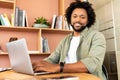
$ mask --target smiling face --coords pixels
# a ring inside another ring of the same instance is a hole
[[[73,10],[71,17],[71,24],[74,30],[74,31],[79,32],[83,31],[85,28],[88,22],[88,16],[86,10],[82,8],[75,8],[77,9]]]

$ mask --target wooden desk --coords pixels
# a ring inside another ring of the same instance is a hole
[[[83,73],[67,73],[53,74],[49,74],[43,75],[35,76],[24,74],[19,73],[12,71],[6,71],[4,72],[0,72],[0,80],[41,80],[42,78],[55,77],[66,76],[70,75],[68,76],[72,75],[70,76],[78,76],[80,80],[101,80],[99,78],[91,74]]]

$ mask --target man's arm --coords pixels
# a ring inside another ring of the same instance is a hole
[[[55,72],[60,72],[60,64],[52,64],[45,61],[40,61],[42,62],[34,63],[33,62],[33,67],[34,71],[45,71],[54,73]],[[79,61],[80,62],[68,64],[64,64],[63,71],[64,72],[72,72],[70,73],[75,72],[82,72],[87,73],[88,71],[84,64],[83,63]]]
[[[88,73],[88,71],[84,64],[83,63],[79,61],[79,62],[74,63],[70,64],[64,64],[63,72],[79,72]]]

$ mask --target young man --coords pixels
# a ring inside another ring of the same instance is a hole
[[[106,80],[106,78],[102,70],[102,66],[105,54],[106,48],[106,44],[104,36],[100,32],[96,31],[95,31],[89,28],[95,23],[95,13],[89,2],[85,2],[77,1],[76,2],[72,2],[68,8],[67,8],[65,16],[66,16],[68,22],[72,27],[74,31],[74,32],[66,36],[60,43],[56,49],[49,57],[42,61],[37,63],[33,63],[33,67],[35,71],[41,71],[56,72],[74,72],[87,73],[91,73],[101,78],[101,80]]]

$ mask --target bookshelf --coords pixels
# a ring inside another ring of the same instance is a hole
[[[32,14],[30,8],[31,9],[33,9],[30,4],[26,5],[27,4],[23,1],[17,0],[18,1],[14,0],[0,0],[0,14],[5,13],[8,15],[9,19],[11,18],[11,14],[14,13],[15,13],[15,6],[17,6],[21,8],[22,9],[26,10],[26,11],[28,15],[27,15],[29,19],[28,21],[30,25],[30,26],[26,27],[10,26],[0,26],[0,45],[2,52],[0,52],[0,65],[1,63],[0,67],[10,67],[10,64],[8,55],[6,47],[6,43],[9,41],[10,37],[17,37],[19,39],[24,38],[26,39],[28,48],[30,55],[32,61],[41,60],[46,57],[50,55],[52,51],[53,52],[54,51],[58,44],[61,40],[62,39],[68,34],[72,32],[73,31],[67,30],[62,30],[47,28],[32,28],[31,26],[34,20],[35,17],[38,17],[38,15],[39,14],[39,16],[41,11],[40,12],[33,13]],[[50,48],[50,53],[42,53],[41,46],[41,37],[43,37],[47,39],[48,39],[48,43]],[[59,7],[55,7],[55,8],[51,10],[48,12],[47,12],[48,10],[45,12],[48,13],[50,13],[48,17],[48,14],[46,14],[49,19],[47,20],[50,20],[51,19],[53,14],[55,14],[52,12],[56,12],[54,13],[58,14],[58,10],[57,9],[55,9]],[[47,5],[51,2],[52,4],[52,2],[48,0],[48,3],[45,4]],[[58,3],[58,1],[56,0],[53,1],[56,3]],[[37,2],[34,2],[34,4],[39,2],[35,1]],[[53,6],[51,7],[57,6],[57,4]],[[35,8],[32,12],[35,12]],[[45,16],[46,15],[41,14],[41,15]],[[31,3],[33,3],[32,0]],[[48,8],[47,6],[46,8]],[[28,9],[29,7],[30,9]],[[36,11],[38,11],[37,9]],[[38,13],[37,15],[36,13],[37,13]],[[23,2],[25,3],[22,3]]]
[[[73,31],[65,30],[50,29],[48,28],[32,28],[28,27],[30,28],[26,27],[12,27],[0,26],[0,47],[1,45],[2,52],[0,52],[0,62],[1,66],[0,67],[9,67],[10,65],[9,59],[6,47],[6,43],[8,42],[10,37],[17,37],[19,39],[24,38],[26,39],[29,52],[30,53],[31,61],[34,61],[41,60],[50,55],[51,52],[54,51],[61,39],[62,39],[68,34],[72,32]],[[40,41],[41,43],[41,38],[40,38],[41,36],[47,38],[49,43],[50,51],[50,53],[41,53],[41,45]]]
[[[7,8],[14,9],[15,7],[15,0],[0,0],[1,9],[2,8]],[[7,6],[6,7],[6,5],[7,5]]]
[[[40,40],[41,42],[41,37],[43,37],[47,39],[48,39],[50,48],[50,52],[54,51],[54,50],[57,46],[57,45],[61,39],[65,37],[65,36],[71,32],[72,31],[66,30],[59,30],[55,29],[43,28],[35,28],[19,27],[10,27],[0,26],[0,38],[2,39],[4,36],[4,40],[0,40],[0,43],[2,51],[4,52],[8,51],[6,50],[6,46],[5,46],[8,41],[9,41],[10,37],[17,37],[18,39],[25,38],[27,42],[28,48],[28,50],[33,51],[40,51],[41,54],[41,48],[40,44],[41,46]]]

